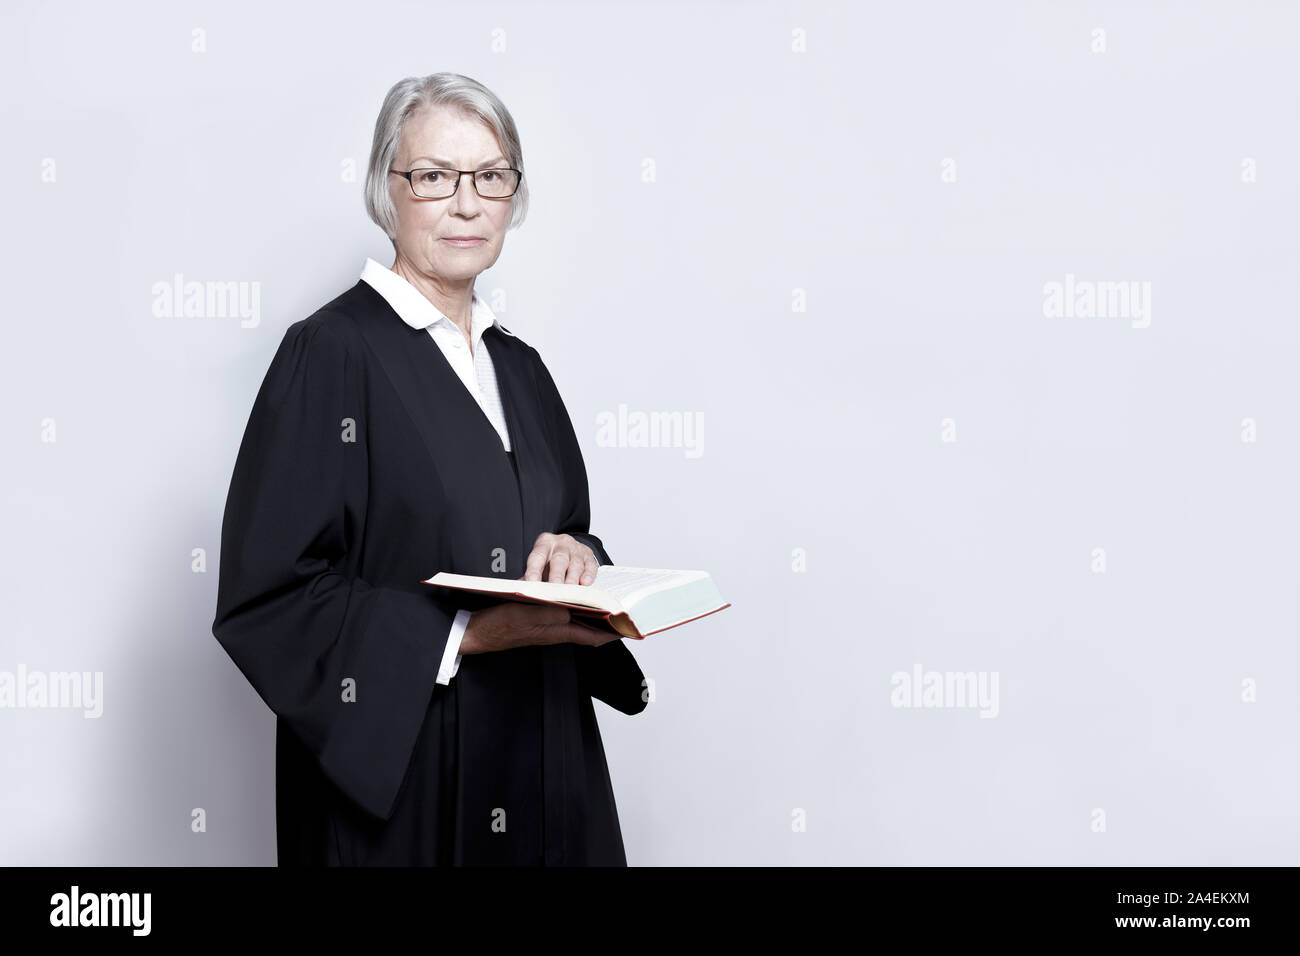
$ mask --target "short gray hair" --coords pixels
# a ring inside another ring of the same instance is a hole
[[[476,80],[456,73],[441,72],[422,77],[408,77],[394,84],[385,97],[375,125],[364,190],[365,205],[370,218],[383,230],[396,247],[397,221],[396,212],[390,193],[390,174],[406,123],[411,116],[423,108],[439,104],[453,105],[478,117],[493,131],[510,166],[523,172],[524,168],[520,139],[511,113],[495,94]],[[524,175],[514,196],[508,229],[519,226],[526,216],[528,205],[528,180]]]

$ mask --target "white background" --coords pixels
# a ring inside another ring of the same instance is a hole
[[[590,475],[594,530],[619,565],[709,569],[733,608],[631,647],[656,690],[652,706],[633,719],[597,703],[630,864],[1295,864],[1300,861],[1297,662],[1300,442],[1296,286],[1300,13],[1283,3],[223,3],[7,3],[0,17],[1,191],[5,277],[0,670],[102,671],[105,713],[93,721],[72,710],[0,709],[0,864],[274,864],[274,718],[211,636],[222,506],[251,401],[285,328],[353,284],[367,254],[390,264],[392,247],[364,213],[360,187],[378,106],[395,80],[449,69],[477,78],[503,98],[520,127],[533,207],[480,284],[505,324],[544,355],[576,425]],[[998,673],[999,713],[891,707],[891,674],[924,669]],[[1151,282],[1151,323],[1045,316],[1043,285],[1078,279]],[[152,285],[185,279],[261,283],[261,323],[154,315]],[[701,417],[704,449],[600,447],[596,417],[620,407]],[[206,811],[207,832],[190,832],[194,807]]]

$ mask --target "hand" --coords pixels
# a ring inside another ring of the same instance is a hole
[[[533,549],[527,558],[523,580],[588,585],[594,582],[599,563],[593,551],[586,545],[567,534],[542,533],[537,539]],[[543,577],[543,571],[549,571],[549,576]]]
[[[621,635],[577,623],[568,608],[512,602],[503,602],[484,609],[473,611],[462,637],[460,654],[470,654],[492,652],[521,646],[563,643],[567,642],[595,646],[621,639]]]

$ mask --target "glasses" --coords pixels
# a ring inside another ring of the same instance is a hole
[[[464,171],[436,168],[416,168],[408,171],[388,170],[406,178],[415,197],[425,199],[436,199],[449,198],[457,191],[461,176],[471,175],[477,193],[481,198],[498,199],[510,198],[517,190],[522,177],[521,171],[513,168],[492,168],[473,171]]]

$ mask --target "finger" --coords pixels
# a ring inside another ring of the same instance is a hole
[[[596,573],[599,566],[593,556],[583,561],[583,569],[579,583],[583,585],[590,585],[594,582]]]
[[[605,630],[600,630],[597,634],[596,646],[600,646],[623,639],[623,635],[616,632]]]
[[[582,578],[586,571],[586,564],[584,556],[574,553],[568,555],[570,561],[566,570],[565,583],[570,584],[577,585],[581,583]]]
[[[607,642],[609,638],[617,636],[587,625],[575,622],[569,626],[572,634],[571,641],[590,646],[599,646]]]
[[[621,639],[623,636],[608,625],[606,619],[579,614],[574,614],[572,618],[572,624],[586,630],[593,639],[593,644],[598,645]]]
[[[542,535],[527,558],[523,580],[534,581],[541,581],[543,571],[551,554],[551,543],[542,540],[548,536]]]
[[[550,553],[549,574],[546,580],[555,583],[565,583],[566,574],[570,561],[568,553],[558,548]]]

